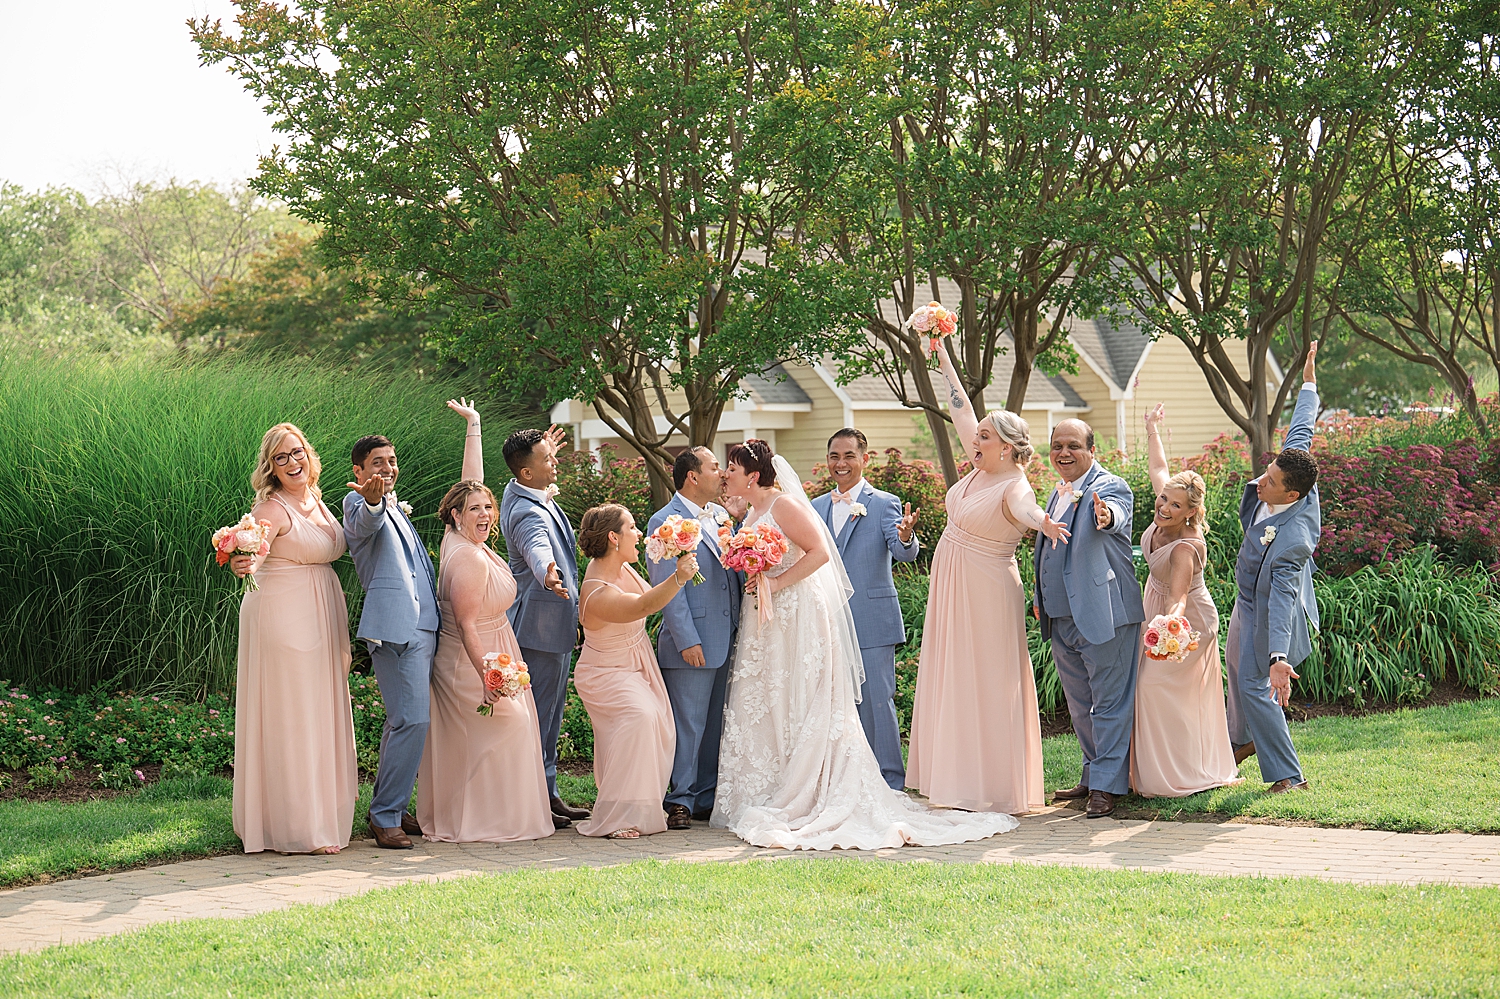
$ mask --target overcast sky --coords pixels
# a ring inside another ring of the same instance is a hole
[[[0,179],[32,188],[66,184],[95,194],[109,178],[207,180],[223,183],[245,180],[255,172],[257,157],[275,142],[269,119],[224,67],[201,67],[184,21],[206,13],[231,22],[234,10],[229,0],[0,0]]]

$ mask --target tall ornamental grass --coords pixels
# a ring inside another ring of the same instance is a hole
[[[434,552],[441,536],[435,507],[460,473],[465,424],[443,404],[462,387],[409,373],[345,372],[307,359],[230,359],[192,362],[139,359],[116,362],[0,351],[0,628],[0,674],[11,682],[76,690],[125,687],[196,695],[229,687],[235,671],[239,594],[237,580],[213,562],[210,532],[247,512],[254,498],[249,481],[264,430],[281,420],[299,424],[323,459],[323,498],[341,519],[352,443],[365,433],[382,433],[394,440],[401,462],[400,497],[414,505],[416,523]],[[492,418],[486,428],[486,470],[496,484],[507,476],[499,453],[511,421]],[[347,556],[337,566],[356,621],[362,594]]]

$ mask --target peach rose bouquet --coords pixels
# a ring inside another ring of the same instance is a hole
[[[719,533],[722,564],[729,569],[742,572],[753,578],[779,565],[789,549],[789,543],[781,532],[769,525],[758,525],[732,533],[727,526],[721,527]],[[771,618],[771,596],[770,591],[757,584],[756,593],[760,622],[768,622]]]
[[[672,514],[648,537],[646,544],[646,555],[654,564],[668,558],[675,559],[696,552],[700,541],[702,528],[699,521]],[[703,575],[699,571],[690,582],[695,585],[704,581]]]
[[[498,691],[501,696],[513,699],[530,688],[530,676],[525,663],[511,657],[507,652],[488,653],[484,658],[481,673],[486,692]],[[484,703],[477,708],[477,713],[487,716],[492,715],[492,704]]]
[[[260,556],[267,554],[271,548],[269,542],[272,525],[267,520],[255,521],[250,514],[245,514],[237,524],[222,527],[213,533],[211,542],[214,549],[217,565],[225,565],[236,555]],[[241,593],[259,589],[252,572],[243,577]]]
[[[941,345],[941,339],[956,332],[958,316],[935,301],[913,311],[902,327],[929,334],[929,356],[935,356]]]
[[[1193,630],[1187,618],[1180,615],[1158,615],[1147,624],[1144,636],[1145,655],[1152,660],[1180,662],[1199,647],[1200,632]]]

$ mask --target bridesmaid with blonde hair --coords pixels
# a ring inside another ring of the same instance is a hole
[[[358,790],[353,724],[347,677],[351,663],[347,607],[341,584],[330,564],[347,551],[341,524],[321,499],[319,457],[298,426],[281,422],[265,433],[251,482],[257,496],[251,515],[272,525],[269,552],[259,556],[234,556],[229,565],[238,577],[254,574],[260,589],[246,593],[241,604],[236,695],[233,826],[247,854],[269,849],[284,853],[335,854],[348,844]]]
[[[462,478],[439,504],[438,515],[444,526],[437,591],[442,620],[431,675],[431,718],[419,771],[417,819],[427,840],[453,842],[504,842],[544,838],[570,820],[552,817],[543,764],[536,706],[530,689],[510,699],[486,689],[481,677],[486,654],[505,653],[519,661],[521,650],[506,614],[516,596],[516,582],[508,564],[488,545],[498,530],[498,508],[492,491],[484,484],[479,413],[464,399],[447,404],[468,422]],[[477,713],[481,704],[490,706],[490,715]]]
[[[979,420],[944,345],[937,351],[948,388],[949,411],[960,440],[967,441],[974,468],[946,493],[947,523],[933,557],[910,734],[907,780],[935,805],[978,811],[1023,814],[1044,804],[1042,753],[1036,689],[1025,629],[1026,600],[1014,553],[1028,530],[1038,530],[1055,544],[1068,539],[1069,531],[1039,508],[1023,469],[1034,453],[1027,423],[1014,413],[998,409]]]
[[[1144,596],[1146,622],[1159,615],[1186,616],[1193,630],[1201,632],[1197,649],[1180,662],[1152,659],[1140,650],[1130,757],[1131,787],[1144,797],[1179,797],[1240,781],[1228,733],[1218,639],[1219,614],[1202,576],[1207,559],[1205,482],[1197,472],[1183,471],[1171,476],[1161,434],[1165,405],[1159,404],[1145,416],[1150,481],[1156,495],[1155,516],[1140,538],[1141,550],[1151,569]]]
[[[594,732],[594,771],[599,795],[590,818],[577,827],[582,835],[628,839],[666,830],[665,799],[675,752],[675,726],[668,694],[644,620],[664,607],[698,571],[696,556],[689,554],[678,558],[675,572],[655,587],[649,587],[632,565],[639,558],[642,535],[629,511],[616,503],[588,509],[579,525],[579,548],[590,561],[580,591],[580,620],[586,636],[574,673],[574,685],[589,714]]]

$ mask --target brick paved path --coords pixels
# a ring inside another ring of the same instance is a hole
[[[1304,876],[1369,884],[1443,883],[1500,886],[1500,836],[1432,835],[1239,823],[1085,820],[1078,811],[1052,809],[1023,818],[1018,831],[982,842],[945,847],[823,854],[758,849],[700,824],[686,832],[669,832],[632,842],[587,839],[568,829],[542,841],[501,845],[420,844],[413,851],[381,851],[369,840],[356,841],[339,855],[286,857],[273,854],[223,856],[0,892],[0,954],[34,950],[58,943],[86,941],[159,922],[198,917],[237,917],[279,909],[298,902],[321,903],[409,881],[435,881],[482,872],[614,865],[649,858],[695,862],[729,862],[766,858],[842,856],[868,860],[1053,864],[1065,866],[1230,875]]]

